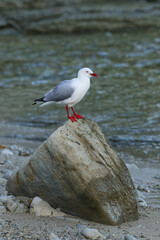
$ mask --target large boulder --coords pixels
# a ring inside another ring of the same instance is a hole
[[[45,200],[54,208],[61,208],[64,212],[76,215],[82,218],[107,224],[116,225],[126,221],[138,219],[138,214],[135,190],[131,177],[127,168],[123,161],[118,157],[115,151],[111,148],[97,124],[90,120],[81,119],[76,122],[67,121],[63,126],[58,128],[35,152],[29,161],[23,164],[19,171],[14,173],[8,181],[7,188],[9,194],[18,195],[24,195],[28,197],[38,196]]]

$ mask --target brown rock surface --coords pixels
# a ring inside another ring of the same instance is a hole
[[[115,151],[111,148],[97,124],[90,120],[79,120],[76,122],[67,121],[66,124],[56,130],[35,152],[29,161],[23,164],[19,171],[13,174],[9,180],[7,185],[9,193],[15,195],[24,195],[30,197],[38,196],[47,201],[54,208],[60,207],[64,212],[80,216],[82,218],[107,224],[116,225],[120,223],[138,218],[138,212],[134,186],[128,170],[123,161],[119,159]]]

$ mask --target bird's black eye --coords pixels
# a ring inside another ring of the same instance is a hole
[[[88,73],[88,71],[85,72]]]

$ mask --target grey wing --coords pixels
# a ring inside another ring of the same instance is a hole
[[[74,89],[75,88],[71,87],[71,82],[70,80],[66,80],[61,82],[57,85],[57,86],[48,92],[43,99],[47,102],[48,101],[53,101],[57,102],[65,100],[71,97],[74,91]]]

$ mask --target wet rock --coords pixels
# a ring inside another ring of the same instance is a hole
[[[128,170],[123,161],[119,159],[115,151],[111,148],[97,124],[90,120],[83,120],[75,122],[67,121],[65,125],[59,128],[40,146],[29,160],[27,159],[17,172],[13,173],[7,184],[7,189],[10,194],[31,197],[38,196],[45,200],[54,208],[60,207],[64,212],[76,215],[82,218],[103,223],[114,225],[130,220],[138,219],[138,214],[135,189]]]
[[[58,209],[54,209],[45,201],[38,197],[35,197],[32,202],[30,208],[30,213],[37,216],[55,216],[53,217],[60,216],[65,216],[65,214],[59,210]]]
[[[49,238],[49,240],[59,240],[61,239],[54,234],[55,233],[50,233]]]
[[[126,236],[125,234],[124,240],[135,240],[137,239],[132,236],[128,234]]]
[[[96,229],[85,228],[85,230],[84,228],[81,232],[81,235],[88,239],[94,239],[92,240],[98,239],[103,240],[107,238]]]

